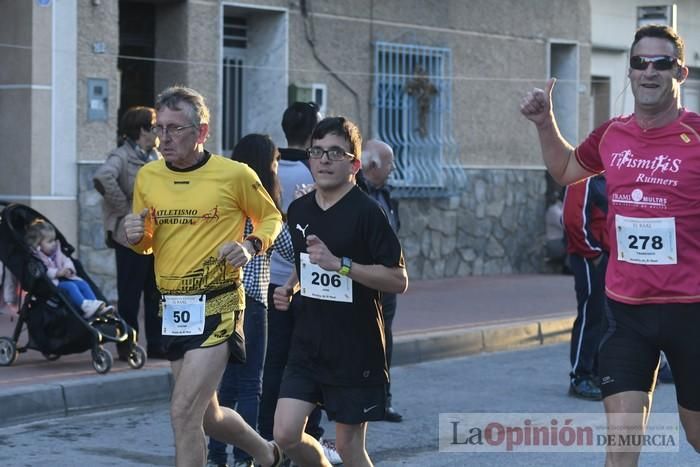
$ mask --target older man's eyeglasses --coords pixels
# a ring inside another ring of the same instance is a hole
[[[650,62],[655,70],[660,71],[670,70],[675,64],[679,63],[679,61],[676,57],[664,55],[658,56],[652,56],[636,55],[630,57],[630,68],[637,70],[646,70]]]
[[[317,146],[307,148],[307,153],[310,159],[322,159],[323,155],[327,155],[328,160],[335,161],[339,161],[343,160],[347,158],[354,159],[356,156],[353,154],[346,151],[342,148],[337,146],[330,147],[327,150]]]
[[[175,137],[182,135],[186,129],[197,127],[196,123],[191,125],[183,126],[167,125],[169,126],[164,127],[160,125],[155,125],[151,128],[151,132],[160,138],[169,135]]]

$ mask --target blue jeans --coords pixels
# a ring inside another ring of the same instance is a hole
[[[58,288],[63,291],[66,292],[72,304],[78,307],[79,310],[82,311],[81,306],[84,300],[95,300],[96,298],[88,283],[77,277],[76,279],[63,279],[59,280]]]
[[[219,404],[226,407],[235,408],[242,418],[252,427],[256,430],[262,387],[262,374],[265,357],[267,334],[267,311],[264,304],[246,295],[246,306],[244,318],[244,330],[246,350],[246,363],[242,365],[229,362],[222,377],[218,392]],[[219,464],[227,463],[226,449],[227,445],[211,437],[209,443],[209,461]],[[234,458],[238,461],[252,459],[251,455],[234,446]]]

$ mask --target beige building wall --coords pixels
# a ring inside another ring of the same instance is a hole
[[[188,5],[184,2],[160,5],[158,8],[155,47],[155,56],[162,60],[156,62],[155,79],[155,86],[156,92],[175,84],[187,84],[188,78],[188,38],[187,17]]]
[[[549,74],[552,43],[572,44],[576,49],[577,73],[569,86],[575,89],[568,108],[573,108],[574,138],[578,141],[586,133],[590,103],[587,88],[591,56],[589,3],[571,0],[491,1],[358,0],[351,2],[307,2],[305,12],[296,4],[289,4],[289,83],[301,85],[316,83],[327,86],[328,114],[343,114],[358,122],[366,138],[372,136],[376,130],[373,126],[374,45],[376,41],[450,48],[452,56],[452,111],[453,135],[466,179],[461,191],[451,198],[402,199],[403,228],[400,234],[412,278],[437,278],[455,275],[533,272],[545,269],[540,239],[544,237],[543,226],[535,219],[544,219],[544,173],[536,131],[519,113],[519,102],[523,94],[534,86],[542,87]]]
[[[627,80],[629,50],[637,25],[637,7],[643,6],[676,4],[677,14],[677,30],[684,40],[686,48],[685,55],[687,65],[694,68],[689,76],[689,80],[700,80],[700,30],[698,23],[700,19],[700,2],[693,0],[678,0],[671,2],[651,2],[643,0],[622,0],[614,2],[603,0],[591,0],[593,56],[591,66],[591,75],[605,77],[610,79],[610,116],[633,113],[634,100]],[[686,88],[695,87],[693,96],[688,95],[684,102],[691,110],[700,111],[700,81],[696,83],[687,82]]]
[[[53,42],[57,38],[55,11],[52,5],[44,6],[32,1],[0,0],[0,44],[0,62],[6,65],[0,67],[0,135],[4,143],[0,149],[0,159],[4,168],[0,173],[0,199],[29,205],[50,219],[66,236],[70,242],[77,242],[77,205],[75,199],[75,164],[69,167],[56,164],[52,126],[55,116],[53,99],[55,92],[54,72],[57,53],[61,53],[61,47]],[[72,190],[65,191],[60,177],[66,170],[71,171]]]
[[[89,0],[79,0],[77,12],[78,16],[77,72],[77,150],[79,161],[85,161],[103,159],[105,154],[116,145],[117,121],[117,112],[119,105],[120,87],[117,63],[119,48],[119,19],[118,1],[93,2]],[[90,78],[107,80],[108,86],[107,119],[98,121],[88,121],[88,82]]]
[[[590,103],[587,86],[591,60],[590,3],[573,0],[401,0],[306,1],[307,11],[300,10],[300,3],[283,0],[156,0],[155,92],[174,84],[185,84],[204,93],[213,115],[208,149],[220,150],[222,31],[224,9],[250,10],[252,32],[257,35],[250,49],[260,55],[270,43],[275,44],[274,58],[252,62],[257,71],[247,104],[249,111],[264,108],[270,118],[256,114],[255,126],[268,119],[269,126],[244,130],[272,132],[280,145],[279,119],[286,103],[284,98],[261,90],[281,89],[284,97],[288,84],[324,84],[327,89],[327,114],[344,114],[359,123],[365,137],[373,136],[374,45],[376,41],[450,48],[452,60],[452,120],[459,165],[465,169],[465,189],[449,199],[405,200],[403,211],[427,213],[421,224],[406,225],[403,240],[416,277],[442,277],[453,274],[503,273],[539,270],[539,246],[518,244],[512,237],[543,213],[544,174],[535,130],[518,112],[519,99],[530,87],[543,85],[549,73],[551,42],[560,42],[576,46],[579,90],[573,104],[578,138],[586,133]],[[0,48],[0,57],[18,65],[0,69],[0,134],[9,143],[0,150],[8,170],[0,172],[0,195],[25,199],[50,217],[74,244],[80,238],[81,253],[96,252],[87,260],[93,271],[112,261],[99,236],[99,199],[91,189],[91,173],[115,142],[120,83],[117,65],[119,45],[119,0],[53,0],[44,8],[34,1],[1,0],[0,40],[18,46]],[[88,121],[87,79],[104,79],[108,82],[107,120]],[[539,237],[541,229],[532,225],[531,237]],[[6,112],[6,108],[26,108],[28,112]],[[107,282],[111,271],[99,270]],[[274,37],[271,42],[255,40]]]
[[[157,94],[169,86],[182,85],[196,89],[205,97],[213,119],[219,114],[220,77],[221,9],[219,1],[204,1],[194,2],[190,1],[158,5],[156,16],[156,57],[164,59],[156,63],[155,89]],[[212,119],[208,148],[214,151],[219,151],[217,122]]]
[[[579,21],[589,17],[589,3],[571,0],[542,0],[525,2],[516,0],[461,1],[389,0],[374,2],[368,0],[349,2],[311,2],[314,8],[306,18],[298,9],[290,9],[290,82],[320,82],[328,85],[329,113],[343,113],[358,120],[365,135],[371,133],[371,99],[373,64],[373,41],[382,41],[451,48],[453,64],[453,120],[455,137],[461,149],[460,161],[466,166],[513,167],[542,166],[535,130],[519,114],[518,105],[521,95],[534,86],[543,86],[548,74],[548,49],[551,38],[578,43],[580,56],[579,74],[582,82],[588,82],[590,59],[590,21]],[[588,113],[588,97],[584,91],[579,97],[579,134],[587,129]],[[306,39],[307,32],[315,39],[317,54],[352,90],[346,88],[320,65]]]
[[[27,196],[31,193],[32,153],[31,143],[32,121],[31,103],[34,89],[32,78],[33,56],[32,52],[35,39],[33,24],[34,16],[34,7],[32,2],[14,2],[10,0],[0,0],[0,8],[4,13],[0,18],[0,42],[5,44],[0,50],[0,62],[7,66],[0,66],[0,109],[23,109],[23,112],[0,112],[0,138],[5,142],[0,150],[4,170],[0,171],[0,184],[6,198]]]

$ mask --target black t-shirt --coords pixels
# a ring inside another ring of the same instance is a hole
[[[288,363],[307,369],[322,383],[327,384],[355,386],[369,384],[380,384],[388,381],[380,292],[353,281],[353,303],[322,300],[302,296],[302,307],[296,319]],[[377,204],[357,187],[353,187],[342,199],[325,211],[319,207],[312,192],[292,202],[288,210],[288,221],[295,252],[296,271],[300,278],[300,252],[306,252],[306,236],[313,234],[326,244],[332,254],[338,257],[349,257],[354,263],[366,265],[378,264],[390,267],[405,267],[400,244],[385,215]]]

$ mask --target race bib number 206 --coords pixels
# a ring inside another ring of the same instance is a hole
[[[301,291],[301,295],[308,297],[324,300],[343,302],[352,302],[353,298],[352,285],[352,281],[348,276],[343,276],[336,272],[326,270],[310,262],[308,253],[300,253],[300,263],[301,275],[300,279]]]
[[[657,265],[668,265],[677,263],[675,223],[675,218],[634,218],[616,215],[615,219],[618,253],[618,260],[636,264]]]

